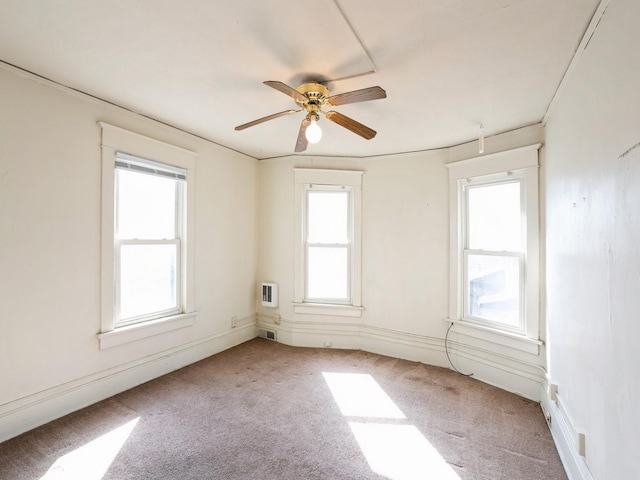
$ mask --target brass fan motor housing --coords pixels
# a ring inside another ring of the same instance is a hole
[[[320,110],[324,107],[333,107],[348,104],[386,98],[386,92],[379,86],[370,87],[343,93],[337,95],[329,96],[329,89],[324,85],[313,81],[302,84],[295,89],[279,81],[270,80],[262,83],[286,95],[294,100],[300,108],[299,110],[290,109],[260,118],[255,120],[235,127],[236,132],[271,120],[301,112],[305,112],[305,116],[300,125],[295,148],[295,152],[301,152],[307,149],[308,141],[306,137],[307,130],[314,122],[319,120],[319,113],[323,113],[329,121],[341,126],[365,139],[370,140],[376,136],[376,131],[338,112]]]
[[[308,100],[308,102],[304,103],[296,99],[297,104],[309,113],[317,113],[321,107],[325,105],[329,95],[329,89],[325,86],[318,83],[311,82],[309,83],[305,83],[296,88],[296,91],[305,96]]]

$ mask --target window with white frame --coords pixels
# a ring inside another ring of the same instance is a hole
[[[101,122],[102,132],[102,241],[101,286],[102,294],[100,348],[106,348],[192,325],[194,321],[194,220],[195,153]]]
[[[294,301],[294,311],[298,313],[361,316],[361,261],[360,257],[361,203],[361,180],[363,171],[351,171],[309,169],[295,169],[296,201],[296,271]]]
[[[349,304],[351,295],[350,289],[352,246],[351,242],[352,218],[352,202],[351,187],[343,186],[305,185],[306,214],[305,219],[305,257],[306,261],[305,278],[305,302]]]
[[[451,187],[451,249],[450,320],[461,325],[474,326],[490,331],[518,336],[539,342],[539,292],[538,145],[448,164]]]
[[[523,177],[509,173],[496,176],[470,179],[462,184],[465,222],[463,233],[463,318],[469,320],[520,333],[524,332],[524,306],[526,225],[526,213],[523,209]]]
[[[117,152],[115,175],[115,237],[114,241],[115,275],[115,324],[119,326],[182,313],[182,252],[184,232],[183,212],[186,177],[186,170]]]

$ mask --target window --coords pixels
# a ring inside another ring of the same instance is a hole
[[[297,313],[361,316],[360,269],[361,180],[363,172],[307,169],[295,169],[296,199],[296,269],[294,309]]]
[[[309,302],[345,304],[350,303],[351,239],[352,218],[351,192],[349,187],[332,187],[308,185],[305,189],[306,193],[305,252],[306,263],[305,286],[305,301]]]
[[[524,290],[524,227],[527,223],[522,221],[522,178],[512,180],[512,175],[504,175],[505,179],[500,179],[485,181],[470,179],[463,187],[464,202],[466,225],[464,231],[463,270],[464,305],[463,318],[517,332],[523,332]]]
[[[117,151],[115,177],[115,320],[116,326],[182,313],[181,290],[182,278],[181,263],[182,253],[182,239],[184,234],[182,214],[184,202],[186,170],[130,156]]]
[[[463,325],[530,340],[539,344],[538,300],[539,296],[538,183],[538,165],[537,152],[539,144],[506,152],[448,164],[451,187],[451,235],[450,321]]]
[[[194,217],[195,153],[100,122],[102,129],[102,241],[101,286],[102,294],[100,348],[106,348],[192,325],[194,321]]]

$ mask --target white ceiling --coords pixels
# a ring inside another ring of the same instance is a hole
[[[482,122],[486,136],[541,122],[600,0],[336,0],[172,0],[0,0],[0,60],[260,159],[292,154],[303,113],[290,115],[237,132],[233,127],[270,114],[297,107],[291,98],[261,83],[266,80],[279,80],[295,88],[306,79],[325,81],[367,73],[375,67],[377,72],[328,83],[332,95],[376,85],[385,89],[389,98],[334,108],[377,131],[379,135],[368,141],[321,117],[324,139],[304,152],[312,155],[369,156],[447,147],[476,139]]]

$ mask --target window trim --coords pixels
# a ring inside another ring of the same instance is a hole
[[[362,202],[361,195],[362,177],[365,171],[294,168],[295,200],[295,244],[294,248],[295,262],[294,285],[294,313],[309,314],[360,317],[363,309],[361,301],[361,212]],[[319,303],[314,299],[306,300],[306,207],[307,203],[306,198],[308,185],[314,185],[330,187],[350,187],[350,205],[352,218],[351,227],[351,244],[350,301],[346,303],[328,302]]]
[[[98,122],[102,132],[101,150],[102,154],[101,257],[101,321],[99,337],[101,349],[107,348],[190,325],[194,324],[195,310],[195,187],[197,153],[102,122]],[[181,312],[133,324],[128,322],[116,326],[115,311],[115,204],[115,179],[116,157],[118,152],[129,154],[142,159],[151,159],[160,163],[186,170],[186,183],[183,187],[186,191],[182,214],[185,224],[181,262],[183,267],[181,288],[182,304]],[[135,331],[136,335],[131,335],[130,331]]]
[[[490,155],[468,159],[448,164],[450,187],[450,283],[449,322],[479,328],[486,332],[495,332],[508,343],[510,337],[522,337],[539,343],[540,334],[539,303],[540,274],[539,245],[539,235],[538,150],[542,144],[532,145]],[[526,212],[526,248],[524,254],[525,267],[522,273],[526,280],[524,286],[524,327],[518,331],[501,327],[495,323],[479,322],[465,317],[464,302],[465,302],[464,265],[466,230],[466,212],[464,187],[469,179],[474,179],[474,184],[492,183],[509,172],[522,177],[523,181],[522,195],[524,199],[522,207]]]

